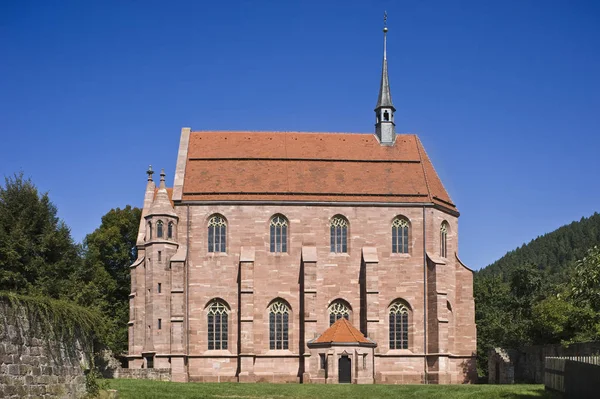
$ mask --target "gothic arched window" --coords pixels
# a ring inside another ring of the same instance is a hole
[[[208,252],[226,252],[226,229],[227,227],[225,219],[219,215],[214,215],[209,219],[208,228]]]
[[[396,217],[392,223],[392,253],[408,253],[409,222],[404,218]]]
[[[338,253],[347,253],[347,242],[348,220],[341,216],[336,216],[331,220],[330,229],[330,246],[331,252]]]
[[[172,239],[173,237],[173,229],[174,225],[173,222],[169,222],[168,224],[167,231],[167,237],[168,239]]]
[[[396,301],[391,305],[389,313],[389,343],[390,349],[408,349],[408,323],[409,311],[406,305],[405,305],[400,301]]]
[[[443,222],[440,229],[440,256],[446,258],[447,256],[447,244],[448,224],[445,222]]]
[[[226,305],[220,301],[214,300],[208,308],[208,349],[213,350],[228,349],[228,341],[227,337],[228,333],[228,309]]]
[[[152,223],[150,222],[148,222],[148,239],[151,240],[152,240],[153,236],[152,238]]]
[[[330,326],[343,317],[349,320],[350,316],[350,308],[345,302],[340,300],[335,300],[329,307],[329,318]]]
[[[276,215],[271,219],[270,226],[270,252],[275,253],[287,252],[287,234],[288,222],[286,218],[280,215]]]
[[[269,308],[269,335],[270,349],[281,349],[288,350],[288,342],[289,336],[288,332],[289,316],[290,313],[289,308],[283,301],[277,299]]]
[[[163,236],[163,222],[159,220],[156,224],[157,232],[157,238],[162,238]]]

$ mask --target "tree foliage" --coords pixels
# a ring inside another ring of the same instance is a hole
[[[72,287],[70,278],[80,266],[81,260],[78,246],[72,240],[69,229],[57,216],[57,209],[50,201],[47,193],[39,193],[34,184],[21,173],[5,179],[5,185],[0,188],[0,286],[13,291],[23,293],[35,293],[55,298],[68,297]]]
[[[136,241],[141,213],[140,209],[128,205],[123,209],[113,209],[103,216],[100,227],[86,237],[84,241],[84,261],[87,270],[97,270],[101,269],[108,275],[102,279],[106,281],[101,294],[107,299],[101,310],[108,316],[108,322],[112,325],[108,339],[110,348],[116,353],[124,352],[127,347],[127,324],[129,316],[130,272],[129,267],[137,257]]]
[[[585,218],[538,238],[506,255],[491,265],[475,274],[474,291],[478,332],[478,364],[480,373],[485,374],[487,367],[487,351],[494,347],[518,348],[530,344],[568,344],[600,339],[600,249],[595,245],[600,244],[600,215],[596,213],[589,218]]]
[[[129,266],[135,260],[137,253],[135,243],[141,213],[140,209],[129,206],[123,209],[116,208],[110,211],[103,217],[100,227],[86,237],[83,246],[77,245],[71,237],[69,228],[57,217],[57,210],[50,200],[48,193],[40,193],[30,179],[25,179],[21,173],[5,178],[5,186],[0,186],[0,286],[3,290],[24,295],[31,301],[38,297],[43,304],[44,298],[62,299],[81,306],[97,314],[102,314],[103,333],[101,339],[116,353],[121,353],[127,346],[128,296],[130,291]]]
[[[565,274],[574,262],[584,257],[588,249],[596,245],[600,245],[600,213],[595,213],[587,218],[583,217],[580,221],[576,221],[561,227],[554,231],[538,237],[516,249],[509,252],[501,258],[478,272],[480,276],[488,276],[492,275],[501,276],[505,282],[513,269],[524,264],[533,264],[540,270],[544,272],[544,278],[556,282],[564,281]]]

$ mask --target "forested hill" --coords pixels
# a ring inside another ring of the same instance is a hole
[[[494,275],[501,276],[503,280],[507,281],[511,271],[517,267],[528,264],[532,264],[543,270],[546,276],[559,277],[571,265],[577,260],[583,258],[587,250],[596,245],[600,245],[600,213],[595,213],[587,218],[583,217],[580,221],[576,221],[561,227],[554,231],[541,236],[508,253],[498,260],[477,272],[482,276],[490,276]]]

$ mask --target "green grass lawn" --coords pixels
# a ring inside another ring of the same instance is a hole
[[[426,398],[455,399],[470,398],[474,399],[501,398],[506,399],[529,398],[554,398],[550,394],[544,391],[543,385],[331,385],[250,383],[246,384],[226,383],[181,383],[135,380],[116,379],[108,381],[109,389],[117,389],[119,393],[119,399],[167,398],[180,399],[188,398],[235,399],[255,399],[259,398],[282,399],[286,398],[307,399],[319,399],[323,398],[344,399],[411,398]]]

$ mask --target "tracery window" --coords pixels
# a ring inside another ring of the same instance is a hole
[[[329,318],[330,326],[343,317],[349,320],[350,314],[350,310],[347,304],[339,300],[332,303],[329,308]]]
[[[228,309],[226,305],[219,301],[215,300],[209,307],[208,312],[208,349],[213,350],[228,349],[228,342],[227,338],[228,332]]]
[[[270,349],[281,349],[288,350],[288,342],[289,336],[288,332],[289,316],[290,312],[288,306],[282,301],[278,300],[271,305],[269,309],[269,333]]]
[[[156,224],[157,232],[157,238],[162,238],[163,236],[163,222],[159,220]]]
[[[347,242],[348,220],[341,216],[336,216],[331,220],[330,231],[330,244],[331,252],[338,253],[347,253]]]
[[[174,225],[173,222],[169,222],[167,229],[167,237],[168,239],[172,239],[173,237],[173,229]]]
[[[389,341],[390,349],[408,349],[408,324],[409,310],[402,302],[398,301],[391,305],[389,313]]]
[[[447,258],[447,240],[448,226],[446,222],[443,222],[440,229],[440,256],[445,258],[446,256]]]
[[[280,215],[276,215],[271,219],[270,226],[270,252],[275,253],[287,252],[287,233],[288,223],[287,219]]]
[[[226,229],[227,227],[225,219],[219,215],[215,215],[210,218],[208,225],[208,252],[226,252]]]
[[[409,224],[407,220],[399,217],[394,219],[392,223],[392,253],[408,253],[408,244]]]

